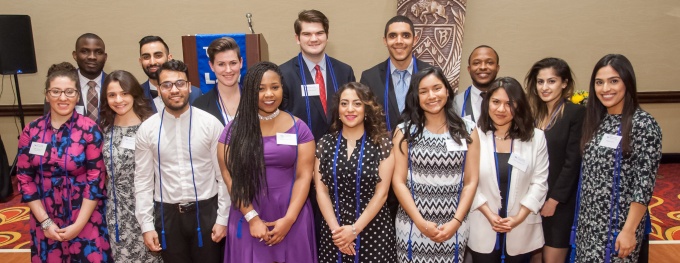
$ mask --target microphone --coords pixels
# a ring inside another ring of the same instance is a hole
[[[246,13],[247,22],[250,30],[252,35],[253,33],[254,35],[254,31],[252,25],[252,14],[250,13]]]

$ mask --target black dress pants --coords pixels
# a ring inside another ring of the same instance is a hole
[[[186,263],[190,262],[199,263],[219,263],[223,262],[224,247],[225,242],[224,238],[218,243],[213,242],[211,236],[213,227],[217,217],[217,195],[209,199],[198,202],[200,210],[199,215],[203,246],[199,248],[198,243],[197,220],[196,212],[194,203],[194,208],[188,208],[184,211],[180,210],[178,204],[172,204],[155,202],[155,228],[158,234],[159,242],[162,242],[162,231],[160,206],[163,206],[166,242],[167,248],[161,251],[161,256],[166,263]]]

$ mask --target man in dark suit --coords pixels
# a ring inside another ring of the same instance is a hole
[[[294,22],[295,38],[300,47],[301,51],[298,55],[280,66],[283,77],[283,101],[281,107],[305,121],[310,128],[316,141],[326,134],[330,125],[332,113],[331,109],[332,99],[338,89],[346,83],[356,81],[352,68],[348,65],[325,54],[329,27],[329,22],[327,18],[322,12],[315,10],[304,10],[298,14],[298,19]],[[310,199],[313,208],[315,221],[315,230],[318,244],[320,235],[322,216],[316,198],[315,187],[310,187]]]
[[[386,116],[388,120],[387,126],[392,132],[400,121],[400,116],[405,104],[405,98],[410,82],[411,76],[419,70],[431,66],[423,61],[415,59],[412,53],[414,45],[417,41],[412,21],[408,18],[404,16],[399,15],[392,18],[386,23],[383,40],[389,52],[389,58],[373,67],[363,72],[361,77],[360,82],[370,87],[379,103],[383,104]],[[388,100],[385,102],[385,94],[387,93]]]
[[[306,122],[313,132],[314,138],[318,141],[328,130],[330,124],[332,99],[338,89],[346,83],[356,81],[352,68],[347,64],[326,55],[325,50],[327,43],[329,24],[327,17],[321,12],[316,10],[304,10],[298,14],[298,19],[294,22],[295,38],[301,49],[299,55],[291,59],[280,66],[283,77],[284,91],[282,107]]]
[[[169,47],[160,36],[146,36],[139,41],[140,47],[140,56],[139,61],[145,74],[150,78],[145,82],[142,85],[146,97],[153,101],[151,105],[153,112],[158,112],[158,108],[163,109],[164,105],[160,97],[158,97],[158,76],[157,72],[162,64],[172,59],[172,54],[169,53]],[[191,103],[202,94],[201,90],[192,85],[189,97],[189,102]]]
[[[462,92],[458,92],[454,99],[454,109],[458,115],[465,119],[476,123],[481,115],[481,104],[484,96],[493,83],[500,69],[498,53],[491,47],[486,45],[481,45],[472,50],[468,60],[468,65],[467,69],[471,77],[472,83],[469,87]]]
[[[78,66],[78,72],[80,88],[80,98],[75,109],[80,114],[86,116],[96,121],[99,115],[99,105],[101,88],[106,74],[103,69],[107,59],[107,54],[105,50],[105,45],[103,41],[98,35],[91,33],[85,33],[76,39],[75,49],[72,53],[73,58],[76,62]],[[47,114],[50,109],[49,103],[45,100],[44,107],[44,113]]]
[[[404,108],[406,93],[408,89],[411,77],[414,74],[419,70],[430,66],[428,63],[418,60],[412,55],[413,47],[417,40],[412,21],[405,16],[397,15],[389,20],[386,24],[385,28],[383,41],[387,48],[389,53],[389,58],[373,67],[363,72],[360,81],[363,84],[369,86],[379,103],[383,104],[383,108],[385,112],[389,131],[392,132],[401,121],[400,115]],[[392,189],[390,189],[387,201],[387,206],[389,207],[392,220],[395,219],[398,206],[398,201]],[[387,93],[388,101],[385,101],[385,94]]]

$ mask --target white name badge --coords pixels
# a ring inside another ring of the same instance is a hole
[[[461,139],[461,144],[456,143],[453,139],[448,139],[444,142],[446,142],[446,145],[447,151],[451,152],[452,151],[467,151],[467,145],[464,140]]]
[[[512,153],[509,159],[508,164],[512,165],[514,167],[519,169],[523,172],[526,172],[528,165],[527,161],[518,154],[514,153]]]
[[[619,143],[622,138],[622,136],[615,135],[611,134],[605,134],[602,138],[599,144],[599,146],[602,146],[611,148],[615,149],[618,147]]]
[[[36,142],[32,142],[31,145],[29,152],[29,154],[44,156],[46,150],[47,144],[43,143]]]
[[[296,134],[284,133],[277,133],[276,136],[278,145],[288,145],[297,146],[297,138]]]
[[[75,110],[78,114],[83,115],[84,115],[85,111],[85,107],[83,106],[77,106],[79,105],[75,106]]]
[[[309,85],[301,85],[301,93],[303,97],[307,94],[307,96],[320,96],[319,84],[310,84]],[[305,86],[306,86],[307,92],[306,94],[305,92]]]
[[[126,149],[133,150],[135,150],[135,139],[134,137],[124,136],[121,142],[120,146]]]

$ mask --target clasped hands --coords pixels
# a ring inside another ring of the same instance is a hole
[[[452,238],[460,227],[460,222],[453,220],[446,223],[438,225],[434,222],[426,221],[423,223],[416,225],[422,234],[431,239],[433,242],[440,243],[444,242]]]
[[[271,246],[275,245],[281,242],[285,237],[289,231],[291,227],[294,222],[294,220],[284,217],[272,222],[266,222],[260,219],[258,215],[256,217],[250,220],[249,225],[250,229],[250,233],[253,238],[259,239],[260,243],[264,241],[266,245]]]
[[[357,236],[353,233],[351,225],[345,225],[335,229],[331,231],[332,237],[334,243],[342,253],[349,255],[356,255],[354,239],[355,240]]]
[[[76,225],[78,224],[73,224],[63,228],[60,228],[54,223],[48,227],[49,228],[43,231],[45,237],[53,240],[62,242],[74,239],[82,230],[84,226]]]
[[[496,214],[492,214],[491,218],[488,218],[488,220],[491,225],[493,230],[499,233],[507,233],[509,232],[523,221],[514,216],[503,218]]]

